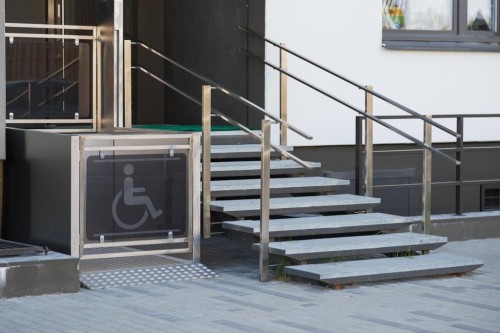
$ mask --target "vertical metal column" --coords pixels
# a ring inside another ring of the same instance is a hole
[[[5,149],[5,135],[6,113],[6,86],[5,43],[5,0],[0,0],[0,25],[2,28],[0,30],[0,88],[1,86],[0,93],[0,160],[4,160],[6,158]]]
[[[424,228],[424,234],[431,234],[431,202],[432,172],[432,152],[427,149],[423,149],[423,188],[422,209],[422,213]],[[424,125],[424,141],[426,145],[431,146],[432,144],[432,125],[426,122]],[[427,118],[432,119],[432,116],[428,115]]]
[[[367,117],[365,120],[365,196],[373,196],[373,176],[374,172],[373,167],[373,121]],[[373,95],[368,92],[365,92],[365,110],[368,115],[373,115],[374,111],[373,108]],[[373,86],[365,86],[369,90],[373,90]],[[367,212],[371,212],[373,210],[368,208]]]
[[[124,125],[127,129],[132,127],[132,56],[131,41],[127,39],[124,43],[124,90],[125,94],[124,99]]]
[[[271,156],[270,147],[270,121],[264,119],[262,122],[262,140],[261,144],[262,148],[261,153],[261,203],[260,237],[259,258],[260,280],[262,282],[268,281],[269,276],[269,239],[270,195],[270,154]]]
[[[287,105],[288,107],[287,98],[288,94],[287,87],[287,75],[283,73],[280,73],[280,119],[285,122],[289,121],[288,120],[287,113]],[[288,129],[285,125],[281,124],[280,127],[280,145],[287,145]],[[280,49],[280,69],[287,71],[287,53],[284,49]],[[286,44],[282,43],[281,46],[286,48]]]
[[[210,238],[211,230],[211,213],[210,209],[211,195],[210,190],[211,192],[211,101],[212,87],[208,85],[204,85],[202,88],[202,159],[202,189],[203,197],[202,201],[203,209],[203,237],[206,239]]]
[[[355,131],[356,139],[355,137],[356,142],[355,153],[355,195],[361,195],[363,191],[363,181],[362,183],[363,175],[363,167],[361,162],[363,158],[363,116],[356,116],[356,126]]]
[[[461,190],[462,186],[461,182],[463,180],[462,176],[462,172],[461,163],[456,166],[456,181],[460,183],[456,185],[455,200],[455,212],[457,216],[462,215],[462,211]],[[456,147],[457,149],[455,157],[457,161],[461,162],[464,141],[463,137],[464,129],[464,118],[461,116],[457,116],[457,134],[461,135],[457,139]]]
[[[115,79],[114,83],[115,99],[115,127],[124,127],[124,77],[124,36],[124,16],[123,9],[124,11],[123,0],[114,0],[114,42],[115,52],[114,56]]]
[[[200,263],[201,249],[200,224],[200,192],[201,192],[199,175],[201,174],[200,165],[200,138],[199,134],[194,134],[190,141],[190,149],[191,153],[190,164],[190,170],[192,170],[190,177],[192,183],[191,186],[193,192],[192,197],[191,217],[192,223],[192,249],[193,255],[192,257],[193,263]]]

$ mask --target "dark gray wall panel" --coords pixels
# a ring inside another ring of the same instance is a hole
[[[50,249],[68,254],[70,253],[71,205],[71,153],[70,136],[47,133],[36,131],[7,129],[7,159],[5,165],[5,187],[3,236],[5,239],[43,246],[48,246]]]
[[[406,179],[420,184],[422,175],[422,155],[419,151],[410,153],[378,154],[374,157],[375,174],[374,184],[402,184]],[[324,146],[320,147],[295,147],[295,155],[310,161],[321,162],[324,169],[336,176],[342,176],[353,179],[355,158],[355,150],[353,146]],[[463,180],[477,180],[500,179],[500,150],[483,149],[485,150],[469,151],[463,153]],[[374,210],[382,212],[414,216],[421,214],[421,188],[412,189],[374,189],[374,196],[382,199],[383,204]],[[447,187],[433,186],[432,193],[432,214],[453,214],[455,210],[455,187]],[[462,202],[463,212],[475,212],[481,210],[481,185],[464,185],[462,189]],[[432,182],[455,181],[455,166],[443,158],[433,155]],[[375,147],[375,150],[417,149],[412,145],[381,145]],[[500,144],[493,142],[491,143],[467,143],[465,147],[496,146]],[[453,145],[442,144],[438,147],[452,147]],[[351,186],[350,192],[354,192],[354,186]]]

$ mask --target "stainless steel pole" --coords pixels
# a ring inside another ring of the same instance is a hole
[[[374,172],[373,167],[373,120],[366,118],[365,121],[365,196],[373,196],[373,176]],[[373,95],[368,92],[368,90],[372,91],[374,86],[366,86],[367,90],[365,93],[365,109],[366,113],[372,116],[374,112],[373,107]],[[371,212],[372,210],[371,208],[366,211]]]
[[[269,227],[270,205],[270,157],[271,153],[270,142],[270,120],[262,120],[262,140],[261,144],[262,148],[261,153],[261,203],[260,201],[261,209],[260,234],[259,266],[260,272],[260,281],[263,282],[268,281],[269,277]]]
[[[124,113],[125,115],[124,124],[126,128],[132,128],[132,66],[132,58],[131,41],[127,39],[124,43],[124,86],[125,91],[124,102],[125,103],[124,108],[125,108]]]
[[[423,149],[423,187],[422,212],[424,228],[424,234],[431,234],[431,205],[432,169],[432,152],[427,149]],[[424,142],[431,147],[432,143],[432,124],[428,123],[424,123]],[[430,119],[432,119],[432,116],[426,116]]]
[[[204,85],[202,88],[202,163],[202,189],[203,197],[202,201],[203,209],[203,237],[206,239],[210,238],[211,232],[211,213],[210,208],[211,196],[210,191],[211,193],[211,93],[212,87],[208,85]]]
[[[287,75],[283,73],[280,73],[280,119],[286,122],[288,121],[287,112],[287,98],[288,94],[287,87]],[[288,129],[286,125],[280,124],[280,145],[287,145]],[[285,71],[287,71],[287,53],[284,49],[280,49],[280,68]],[[286,44],[280,44],[281,46],[286,47]]]

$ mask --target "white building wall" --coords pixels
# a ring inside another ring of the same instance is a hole
[[[290,48],[360,83],[374,86],[377,91],[422,114],[489,113],[500,113],[500,53],[428,51],[402,51],[388,50],[382,47],[382,0],[362,0],[352,1],[330,0],[266,0],[266,36],[276,41],[287,43]],[[294,134],[290,135],[289,143],[294,146],[354,144],[354,124],[356,113],[294,81],[289,78],[289,122],[314,135],[314,140],[308,141]],[[364,96],[363,92],[289,56],[289,70],[355,105],[364,109]],[[492,120],[467,120],[465,124],[465,141],[500,140],[500,118]],[[266,109],[274,113],[279,113],[279,74],[272,69],[266,68]],[[375,131],[375,143],[394,143],[407,141],[377,125]],[[422,137],[422,121],[390,121],[421,140]],[[375,114],[405,114],[384,103],[375,102]],[[279,57],[277,48],[268,45],[266,49],[266,59],[278,65]],[[436,129],[434,135],[435,141],[449,141],[451,137]],[[455,130],[455,121],[440,121]]]

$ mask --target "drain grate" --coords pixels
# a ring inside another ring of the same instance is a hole
[[[26,254],[35,254],[38,252],[42,252],[43,248],[37,246],[31,245],[15,242],[3,240],[0,240],[0,257],[4,257],[21,255]]]

